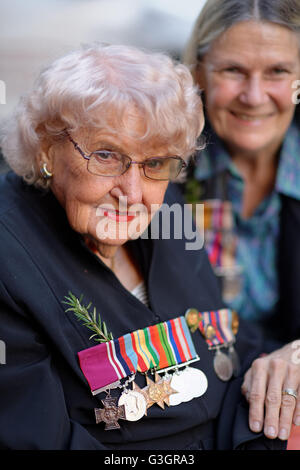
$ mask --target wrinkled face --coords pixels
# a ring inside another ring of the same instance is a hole
[[[96,244],[100,253],[104,255],[106,246],[120,246],[129,239],[138,237],[146,228],[163,201],[168,181],[156,181],[148,179],[144,176],[143,169],[137,165],[132,165],[123,175],[114,177],[107,177],[92,175],[87,169],[87,162],[74,147],[67,138],[63,143],[57,143],[51,146],[48,152],[48,167],[53,173],[51,184],[51,189],[65,210],[70,224],[74,230],[81,234],[89,236]],[[143,142],[129,135],[128,130],[136,132],[143,132],[142,125],[142,118],[136,114],[128,112],[123,126],[115,132],[100,130],[95,128],[83,129],[71,135],[74,140],[87,155],[98,150],[114,150],[131,157],[133,161],[142,161],[149,157],[164,157],[172,155],[167,144],[157,139],[150,142]]]
[[[232,27],[220,36],[213,44],[210,50],[204,57],[203,61],[198,70],[198,80],[205,93],[207,115],[215,131],[221,139],[225,141],[230,150],[251,153],[278,147],[293,117],[295,106],[291,98],[295,90],[292,86],[293,82],[300,78],[299,46],[297,36],[289,29],[273,23],[241,22]]]

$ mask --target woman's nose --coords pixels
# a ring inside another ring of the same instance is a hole
[[[262,77],[260,76],[252,76],[247,80],[245,81],[243,89],[239,97],[240,101],[244,104],[253,107],[257,107],[264,104],[268,101],[268,95],[267,91],[266,86]]]
[[[134,204],[138,204],[142,203],[143,195],[142,187],[143,185],[143,178],[142,171],[139,167],[139,165],[131,165],[127,171],[117,179],[115,188],[110,193],[116,197],[126,196],[128,206]]]

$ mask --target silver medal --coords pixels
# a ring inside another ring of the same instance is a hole
[[[230,345],[228,353],[233,367],[233,372],[234,376],[238,376],[240,371],[240,364],[239,357],[233,345]]]
[[[189,373],[189,369],[188,367],[184,369],[182,373],[182,380],[183,380],[185,385],[184,387],[183,402],[187,402],[191,400],[195,397],[194,392],[191,381],[191,377]]]
[[[182,372],[177,372],[173,374],[171,382],[171,387],[178,392],[170,396],[170,398],[169,402],[170,406],[174,406],[178,405],[183,402],[189,401],[194,397],[192,396],[191,395],[191,390],[189,390],[187,382],[185,376],[185,371],[180,371]]]
[[[140,393],[134,390],[126,390],[121,395],[118,402],[118,406],[124,405],[125,411],[126,420],[131,421],[137,421],[143,417],[146,413],[147,405],[145,397]]]
[[[198,369],[189,367],[180,372],[173,375],[171,383],[172,388],[179,392],[170,396],[170,406],[175,406],[183,402],[188,402],[194,398],[202,396],[206,392],[208,384],[207,379],[204,373]]]
[[[232,377],[233,371],[233,366],[231,361],[227,355],[221,352],[219,348],[217,348],[213,363],[214,369],[218,377],[223,381],[228,381]]]
[[[188,385],[188,387],[193,395],[193,398],[199,397],[203,395],[206,391],[208,386],[208,383],[206,375],[200,370],[192,367],[188,367],[185,371],[185,379]]]

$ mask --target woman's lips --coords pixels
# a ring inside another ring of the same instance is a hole
[[[102,215],[109,218],[111,220],[113,220],[117,222],[129,222],[133,220],[136,216],[137,214],[126,211],[122,212],[117,210],[113,210],[109,209],[101,208]]]
[[[256,115],[253,115],[245,113],[240,112],[230,111],[230,114],[237,120],[242,124],[250,126],[257,126],[262,124],[268,119],[272,117],[273,117],[274,113],[268,113]]]

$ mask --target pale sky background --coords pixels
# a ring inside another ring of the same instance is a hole
[[[5,104],[0,100],[0,119],[5,118],[12,111],[20,96],[30,88],[39,70],[57,57],[72,49],[77,48],[80,44],[98,40],[110,43],[129,44],[169,53],[177,57],[181,54],[183,48],[192,29],[193,24],[206,0],[0,0],[0,80],[5,83]]]

